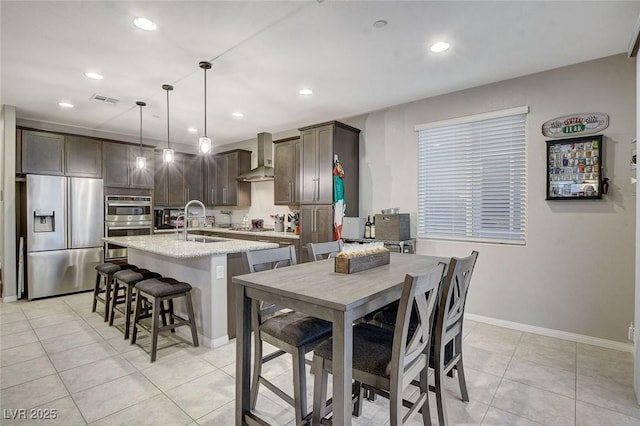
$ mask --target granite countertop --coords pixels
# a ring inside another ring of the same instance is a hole
[[[209,227],[200,227],[194,228],[188,227],[189,232],[194,231],[206,232],[223,233],[229,234],[230,238],[234,238],[230,235],[236,234],[253,235],[259,236],[280,238],[289,239],[299,239],[300,236],[290,232],[263,231],[233,230],[229,228]],[[175,229],[154,229],[154,234],[166,234],[175,232]],[[183,231],[181,227],[179,232]]]
[[[101,240],[130,248],[175,258],[191,258],[242,252],[270,248],[276,248],[280,246],[276,243],[270,243],[233,239],[229,239],[220,237],[203,237],[213,242],[189,241],[176,240],[174,234],[156,235],[147,235],[124,237],[106,237]],[[203,236],[198,236],[200,240]]]

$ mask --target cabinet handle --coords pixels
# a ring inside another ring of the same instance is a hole
[[[316,181],[317,181],[316,185],[317,197],[314,199],[319,200],[320,200],[320,189],[319,184],[320,178],[317,178]]]
[[[291,182],[289,182],[289,201],[292,202],[293,202],[293,183]]]

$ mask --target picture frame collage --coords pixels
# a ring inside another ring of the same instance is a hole
[[[547,189],[546,200],[553,200],[602,199],[602,135],[547,141]]]

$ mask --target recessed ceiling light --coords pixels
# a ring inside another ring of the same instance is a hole
[[[232,116],[237,118],[241,118],[245,115],[241,112],[234,112],[233,111]]]
[[[430,50],[435,53],[438,53],[443,52],[449,49],[450,48],[450,44],[446,42],[442,41],[438,42],[437,42],[430,47]]]
[[[62,101],[58,103],[59,106],[65,108],[73,108],[74,106],[73,104],[68,102]]]
[[[100,74],[95,72],[85,72],[84,75],[88,78],[96,80],[101,80],[104,78],[103,75]]]
[[[388,22],[385,20],[378,20],[374,22],[373,25],[376,28],[382,28],[386,26]]]
[[[302,88],[304,89],[299,90],[299,94],[304,95],[310,95],[314,92],[311,89],[307,88]]]
[[[146,18],[141,17],[139,18],[134,19],[134,24],[139,28],[143,30],[149,31],[153,31],[157,29],[157,25],[152,21]]]
[[[195,133],[199,130],[198,129],[194,127],[190,127],[186,130],[191,133]]]

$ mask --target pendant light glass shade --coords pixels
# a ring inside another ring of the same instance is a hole
[[[205,136],[203,136],[199,138],[199,151],[204,154],[206,154],[210,152],[211,151],[212,143],[210,138]]]
[[[173,162],[174,158],[174,150],[169,148],[165,148],[164,150],[163,148],[163,157],[162,155],[163,160],[165,163],[169,163]]]
[[[168,163],[173,162],[175,156],[174,154],[174,150],[170,148],[170,138],[169,115],[169,92],[173,90],[173,86],[166,84],[162,85],[162,89],[166,91],[167,103],[167,148],[163,150],[163,162]]]
[[[142,148],[142,108],[147,105],[146,104],[146,103],[141,101],[137,101],[136,103],[140,108],[140,137],[139,156],[136,157],[136,168],[139,169],[145,169],[146,167],[146,159],[143,155]]]
[[[210,153],[212,147],[212,143],[211,139],[207,135],[207,120],[206,95],[207,97],[206,74],[207,70],[211,68],[211,62],[201,61],[198,66],[204,71],[204,135],[199,138],[199,151],[204,154]]]
[[[137,158],[136,156],[136,168],[139,169],[145,169],[146,167],[146,158],[142,156],[138,156]]]

